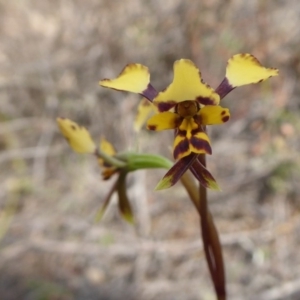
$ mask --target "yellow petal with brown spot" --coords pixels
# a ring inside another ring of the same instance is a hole
[[[68,119],[62,118],[57,118],[57,122],[60,130],[62,134],[66,139],[73,150],[79,153],[94,153],[96,149],[96,146],[89,133],[87,129]]]
[[[229,109],[221,107],[222,106],[205,106],[199,111],[198,115],[199,114],[201,118],[201,124],[204,125],[211,125],[220,124],[224,123],[228,121],[230,117],[230,114]]]
[[[182,118],[178,115],[174,113],[170,112],[163,112],[155,115],[150,118],[147,123],[147,129],[157,131],[177,128],[180,123],[181,119]]]
[[[154,98],[153,102],[157,104],[160,111],[165,111],[167,106],[168,105],[163,104],[170,102],[173,106],[175,102],[176,103],[188,100],[195,100],[204,105],[217,105],[220,100],[219,95],[209,86],[202,81],[201,74],[198,68],[194,64],[193,62],[187,59],[181,59],[174,62],[174,73],[173,82],[165,90],[161,92]]]
[[[139,64],[128,64],[119,75],[116,79],[104,79],[99,82],[101,86],[118,90],[131,92],[136,93],[141,93],[148,88],[147,87],[150,82],[150,76],[148,68],[146,66]]]
[[[273,76],[277,76],[279,71],[274,68],[264,68],[261,64],[253,55],[249,54],[238,54],[230,58],[227,65],[226,72],[226,77],[229,83],[232,87],[236,87],[249,84],[257,83],[265,80]]]

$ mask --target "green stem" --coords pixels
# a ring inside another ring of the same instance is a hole
[[[122,161],[119,159],[107,154],[99,149],[98,147],[95,152],[95,155],[99,158],[103,159],[108,164],[118,168],[124,168],[126,166],[126,162]]]

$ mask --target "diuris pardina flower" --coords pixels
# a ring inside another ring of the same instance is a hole
[[[76,152],[93,154],[97,157],[99,164],[102,169],[102,178],[105,180],[110,179],[114,174],[118,174],[118,176],[105,199],[103,204],[96,216],[97,220],[101,219],[115,191],[118,196],[118,205],[120,213],[125,220],[131,223],[133,222],[133,214],[131,206],[126,193],[126,176],[129,172],[126,163],[115,158],[116,152],[112,144],[111,144],[104,138],[102,138],[99,147],[97,147],[86,128],[66,118],[57,118],[57,123],[62,134],[66,139],[71,147]]]
[[[228,121],[230,116],[229,110],[218,105],[220,100],[227,95],[230,91],[239,86],[260,82],[279,74],[277,69],[266,68],[261,65],[255,57],[249,54],[236,54],[228,61],[225,78],[216,90],[213,89],[202,80],[200,72],[193,62],[187,59],[181,59],[174,62],[174,75],[172,83],[163,91],[157,92],[151,84],[148,68],[140,64],[130,64],[126,66],[116,79],[111,80],[107,79],[100,81],[101,86],[119,90],[137,93],[146,98],[157,107],[158,113],[149,119],[147,124],[147,128],[156,131],[170,129],[175,129],[175,136],[173,150],[173,156],[177,161],[174,166],[170,169],[158,185],[157,189],[167,188],[175,184],[184,172],[189,168],[203,186],[210,188],[218,189],[218,185],[213,177],[197,158],[199,154],[211,154],[212,152],[210,141],[205,131],[205,125],[221,124]]]

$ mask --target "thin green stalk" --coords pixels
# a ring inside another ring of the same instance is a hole
[[[102,151],[98,148],[97,148],[95,152],[95,154],[97,157],[102,159],[107,163],[113,166],[118,168],[122,168],[126,166],[126,162],[122,161],[121,160],[114,157],[110,155],[109,155]]]

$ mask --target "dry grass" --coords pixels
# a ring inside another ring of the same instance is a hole
[[[132,130],[132,120],[139,97],[107,90],[98,86],[99,79],[115,76],[128,62],[140,62],[150,67],[154,87],[163,89],[171,80],[173,60],[183,57],[192,59],[201,69],[205,81],[215,88],[223,78],[227,59],[235,53],[251,52],[265,65],[280,68],[280,76],[262,84],[234,90],[222,104],[231,108],[232,119],[228,124],[211,129],[214,154],[209,160],[209,167],[222,187],[223,193],[210,193],[210,205],[223,241],[228,283],[229,299],[296,300],[300,298],[300,247],[299,130],[299,83],[300,67],[299,52],[300,4],[296,1],[256,1],[226,0],[184,1],[174,0],[162,1],[130,0],[118,1],[100,0],[1,1],[0,6],[0,208],[0,300],[81,299],[157,299],[172,300],[213,299],[213,292],[199,238],[199,221],[180,184],[167,192],[153,192],[154,186],[164,171],[141,172],[130,177],[129,188],[137,219],[136,229],[119,219],[116,204],[112,205],[101,224],[94,224],[93,218],[111,183],[101,181],[99,170],[93,158],[73,154],[57,131],[55,119],[58,115],[68,117],[88,127],[96,138],[104,134],[122,151],[136,146],[136,136]],[[168,133],[151,134],[145,131],[138,137],[140,150],[168,155],[172,136]]]

